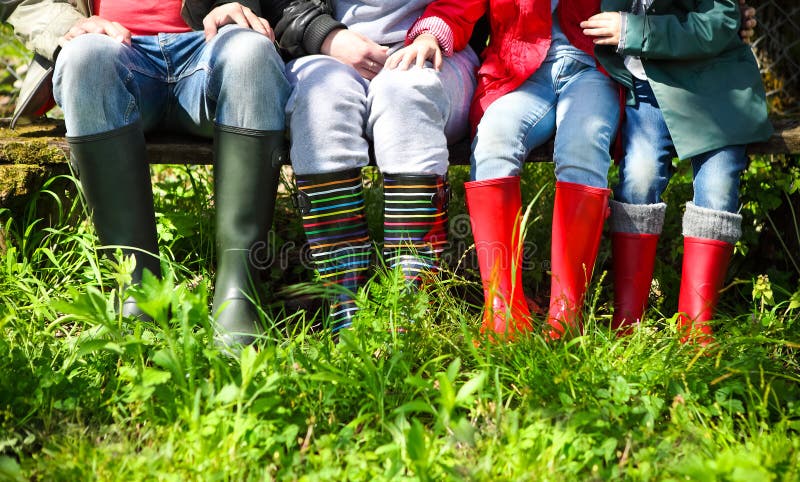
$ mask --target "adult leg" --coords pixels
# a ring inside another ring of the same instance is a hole
[[[252,342],[261,331],[258,309],[257,271],[253,259],[254,251],[264,246],[272,222],[275,198],[282,164],[286,158],[284,147],[284,106],[289,94],[289,85],[285,77],[283,63],[272,42],[252,30],[230,26],[223,28],[210,42],[204,42],[198,33],[176,36],[173,42],[166,42],[162,47],[173,60],[178,80],[175,86],[176,107],[171,120],[183,130],[201,134],[212,132],[214,140],[217,267],[212,311],[218,331],[216,341],[223,346]]]
[[[286,108],[293,140],[291,148],[293,165],[298,189],[296,202],[300,210],[314,265],[320,282],[336,287],[330,303],[330,327],[334,333],[350,326],[357,309],[353,294],[365,283],[372,246],[369,238],[365,216],[361,177],[361,168],[369,163],[368,145],[364,135],[366,119],[366,96],[367,82],[353,69],[330,57],[322,56],[309,56],[289,63],[286,73],[294,89]]]
[[[155,113],[166,99],[167,89],[157,79],[160,73],[138,47],[121,44],[104,35],[85,34],[65,43],[57,62],[54,74],[54,95],[64,111],[68,142],[71,149],[71,160],[79,175],[84,194],[100,243],[108,248],[123,247],[123,254],[135,256],[136,264],[130,281],[134,284],[140,283],[145,269],[157,276],[161,275],[149,168],[147,163],[143,127],[155,118]],[[144,316],[133,299],[129,298],[121,304],[122,315]],[[148,70],[148,76],[138,76],[135,69]]]
[[[546,64],[516,90],[495,101],[487,110],[479,125],[473,142],[472,169],[472,180],[464,185],[484,292],[485,304],[482,330],[492,332],[507,338],[513,338],[515,332],[531,331],[532,325],[522,283],[522,246],[523,242],[521,221],[523,213],[520,185],[520,175],[522,164],[530,151],[550,139],[555,132],[556,97],[550,62]]]
[[[557,128],[554,153],[555,169],[557,179],[553,215],[551,258],[551,295],[548,321],[551,327],[550,336],[557,339],[567,331],[577,332],[581,330],[581,311],[587,286],[595,264],[604,222],[607,215],[610,191],[607,187],[607,172],[610,165],[610,145],[615,135],[619,119],[619,104],[617,87],[610,79],[594,68],[567,57],[555,62],[559,72],[556,77],[558,81]]]
[[[741,215],[735,212],[738,207],[738,191],[741,172],[746,166],[745,146],[730,146],[697,156],[693,159],[694,177],[694,202],[687,205],[683,220],[684,254],[678,309],[678,327],[682,334],[681,341],[685,342],[692,339],[702,344],[712,341],[710,324],[706,323],[713,317],[715,309],[735,243],[741,236]]]

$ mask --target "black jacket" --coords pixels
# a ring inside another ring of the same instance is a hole
[[[261,8],[263,16],[270,22],[274,29],[277,43],[286,59],[291,59],[313,54],[319,54],[324,39],[334,30],[347,27],[332,17],[333,10],[329,0],[261,0]]]

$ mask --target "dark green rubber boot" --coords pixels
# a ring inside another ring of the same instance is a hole
[[[267,233],[271,227],[281,166],[286,158],[284,131],[260,131],[216,125],[214,136],[217,269],[212,310],[216,329],[215,340],[220,347],[231,347],[241,344],[251,344],[262,331],[257,306],[259,302],[257,259],[258,252],[267,248]]]
[[[125,256],[134,255],[136,263],[132,276],[132,284],[140,284],[145,268],[160,278],[160,268],[150,172],[146,156],[145,139],[139,123],[114,130],[89,136],[67,137],[71,152],[72,162],[78,172],[83,191],[100,243],[107,249],[121,248]],[[146,318],[133,299],[129,298],[122,302],[121,311],[123,315]]]

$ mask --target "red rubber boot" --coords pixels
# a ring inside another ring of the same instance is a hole
[[[611,191],[608,189],[558,181],[556,187],[552,227],[551,268],[551,294],[548,318],[548,322],[551,328],[548,333],[551,339],[558,339],[567,332],[580,333],[582,329],[581,311],[587,286],[590,280],[598,252],[604,221],[608,215],[609,207],[608,201]]]
[[[465,183],[466,198],[484,291],[485,307],[481,331],[497,334],[504,339],[513,339],[516,332],[527,332],[532,330],[531,315],[525,299],[522,283],[522,250],[521,227],[522,205],[520,183],[520,176],[509,176],[499,178]]]
[[[613,277],[614,285],[614,312],[612,322],[612,328],[620,335],[630,334],[634,325],[639,323],[646,307],[653,274],[657,246],[659,235],[619,232],[613,232],[612,237]]]
[[[694,341],[701,345],[706,345],[713,341],[711,326],[706,322],[712,318],[733,251],[733,244],[717,240],[686,236],[684,240],[684,253],[681,284],[678,306],[678,331],[682,335],[681,342]]]

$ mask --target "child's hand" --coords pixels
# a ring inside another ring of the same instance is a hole
[[[742,21],[739,33],[742,40],[746,43],[750,43],[754,34],[754,30],[757,25],[756,10],[747,4],[745,0],[739,0],[739,3],[742,14]]]
[[[595,37],[593,43],[599,45],[604,45],[619,46],[621,31],[621,15],[617,12],[605,12],[594,15],[580,24],[584,34],[591,37]]]
[[[442,65],[442,52],[437,40],[433,35],[425,33],[420,35],[409,45],[397,51],[388,58],[385,65],[386,68],[391,69],[399,68],[401,70],[407,70],[411,67],[412,63],[421,69],[424,65],[426,60],[431,60],[435,69],[439,71]]]

